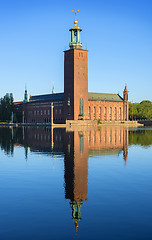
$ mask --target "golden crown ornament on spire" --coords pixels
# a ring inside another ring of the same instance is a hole
[[[75,23],[74,27],[70,27],[72,28],[68,30],[71,32],[71,40],[69,45],[70,47],[70,49],[75,49],[73,48],[81,49],[82,45],[81,41],[80,40],[80,32],[83,30],[81,29],[77,26],[78,22],[76,18],[77,11],[78,12],[80,11],[78,10],[76,11],[74,10],[71,11],[75,14],[75,18],[74,25]]]
[[[77,11],[73,10],[71,11],[75,13],[75,19],[74,24],[75,24],[74,28],[77,28],[78,20],[77,22],[76,15],[78,11],[79,13],[79,10],[75,10]]]

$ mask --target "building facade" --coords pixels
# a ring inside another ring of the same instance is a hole
[[[25,94],[23,108],[23,122],[28,123],[51,123],[52,119],[54,123],[63,123],[67,120],[91,120],[112,121],[128,121],[128,117],[129,113],[128,108],[128,91],[126,85],[123,94],[123,98],[118,94],[94,93],[88,93],[88,51],[82,49],[82,44],[80,40],[81,30],[77,25],[78,23],[76,18],[74,22],[74,27],[70,29],[71,34],[70,49],[64,52],[64,93],[54,93],[54,91],[50,94],[31,96],[28,102],[27,97],[27,91]]]

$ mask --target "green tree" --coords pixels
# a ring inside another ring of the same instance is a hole
[[[133,116],[133,120],[140,119],[152,119],[152,102],[148,100],[145,100],[139,103],[129,103],[129,118],[131,121]]]
[[[3,121],[9,121],[11,120],[11,116],[13,111],[13,94],[11,93],[9,94],[8,92],[4,97],[0,99],[0,120]]]
[[[138,145],[147,146],[147,147],[151,145],[152,145],[152,131],[150,130],[148,131],[144,130],[146,131],[142,130],[139,130],[135,131],[130,131],[129,134],[129,144],[132,145],[132,144],[134,145]]]

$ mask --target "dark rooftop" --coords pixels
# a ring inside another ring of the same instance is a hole
[[[36,100],[36,102],[45,101],[57,101],[62,100],[60,101],[64,100],[64,93],[55,93],[53,94],[49,94],[41,95],[31,96],[29,101],[31,102],[35,102]]]

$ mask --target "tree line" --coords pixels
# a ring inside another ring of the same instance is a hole
[[[14,99],[13,98],[13,94],[11,93],[9,94],[8,92],[4,97],[0,98],[0,120],[3,121],[11,121],[12,114],[13,110],[13,103]]]
[[[9,122],[13,120],[13,122],[21,122],[22,120],[22,112],[16,111],[16,109],[14,107],[14,103],[13,94],[11,93],[6,93],[5,96],[0,98],[0,122]]]
[[[14,127],[10,129],[11,128],[6,128],[0,127],[0,146],[1,150],[2,150],[8,155],[13,155],[14,151],[14,144],[16,143],[23,144],[23,135],[22,128],[14,128]],[[26,149],[26,144],[25,147]]]
[[[136,145],[147,146],[147,147],[152,145],[152,131],[150,130],[146,131],[148,130],[143,131],[145,130],[139,130],[135,131],[130,131],[129,134],[129,145]]]
[[[145,100],[139,103],[129,103],[129,118],[130,120],[134,119],[132,120],[145,119],[152,119],[152,102],[148,100]]]

